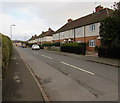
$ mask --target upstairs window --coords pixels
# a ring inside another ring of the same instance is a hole
[[[64,33],[62,31],[61,36],[62,37],[64,37]]]
[[[95,31],[95,24],[93,24],[89,26],[90,31]]]
[[[75,31],[76,36],[77,35],[81,35],[82,31],[81,28],[76,28]]]

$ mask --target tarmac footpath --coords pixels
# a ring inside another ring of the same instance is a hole
[[[17,101],[23,101],[21,102],[25,101],[25,103],[29,102],[29,103],[33,102],[34,103],[43,103],[45,102],[41,92],[38,85],[37,84],[34,77],[31,74],[28,68],[24,62],[21,58],[16,50],[14,48],[13,53],[13,55],[10,62],[9,67],[6,71],[5,75],[3,76],[2,91],[2,99],[3,103],[7,101],[7,103]]]

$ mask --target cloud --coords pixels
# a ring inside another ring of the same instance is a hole
[[[2,24],[0,31],[1,32],[8,35],[9,37],[10,31],[10,25],[15,24],[16,26],[12,28],[13,32],[13,39],[20,39],[24,40],[25,37],[25,35],[28,40],[31,36],[31,35],[35,34],[39,35],[42,31],[46,31],[50,27],[54,30],[56,30],[66,23],[68,21],[66,20],[70,18],[74,19],[74,20],[86,15],[92,13],[96,5],[92,2],[88,3],[89,2],[3,2],[1,8],[2,6],[2,10],[0,12],[0,17],[2,17],[2,20],[0,21]],[[107,7],[113,4],[111,3],[101,3],[97,2],[97,5],[102,4],[106,6]]]
[[[73,0],[75,1],[71,0],[1,0],[1,2],[119,2],[119,0],[83,0],[85,1],[81,0]]]
[[[21,5],[21,8],[18,7],[17,9],[16,7],[11,9],[14,9],[6,13],[3,13],[5,12],[0,13],[0,17],[2,18],[2,30],[0,30],[3,33],[8,35],[9,37],[10,35],[10,25],[14,24],[17,26],[13,27],[12,26],[13,35],[13,39],[17,39],[22,38],[23,40],[25,34],[29,39],[31,35],[36,34],[40,34],[42,30],[45,30],[45,28],[48,28],[46,24],[32,12],[31,11],[32,7],[31,9],[28,7],[24,7],[23,9]]]

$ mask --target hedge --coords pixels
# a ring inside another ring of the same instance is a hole
[[[43,49],[45,47],[41,44],[39,44],[40,49]]]
[[[55,42],[57,43],[52,43],[51,46],[59,46],[60,48],[60,42]]]
[[[62,44],[61,45],[61,50],[62,52],[66,52],[78,54],[81,54],[85,55],[86,51],[85,53],[86,49],[86,44],[84,43],[64,43]]]
[[[120,59],[120,48],[114,47],[109,48],[99,47],[98,52],[98,56],[101,57],[112,58],[116,59]]]
[[[42,48],[45,46],[46,47],[56,46],[60,46],[60,42],[56,42],[58,43],[43,43],[42,45],[38,45]]]
[[[43,46],[49,47],[47,46],[51,47],[51,43],[43,43],[42,46],[45,47]]]
[[[50,46],[48,47],[55,46],[60,46],[60,42],[56,42],[58,43],[43,43],[43,46]]]
[[[12,42],[9,37],[6,36],[2,34],[0,34],[0,37],[3,37],[1,38],[2,42],[2,66],[3,72],[5,68],[6,69],[8,66],[10,59],[10,58],[12,54],[13,43]]]
[[[33,47],[31,46],[35,43],[27,43],[25,44],[29,47]]]

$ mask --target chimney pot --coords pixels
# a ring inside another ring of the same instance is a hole
[[[96,7],[95,10],[97,12],[101,11],[101,10],[104,8],[100,5]]]
[[[52,29],[50,28],[47,30],[50,31]]]
[[[72,22],[73,20],[72,19],[68,19],[68,23]]]
[[[42,35],[44,32],[45,31],[42,31]]]

